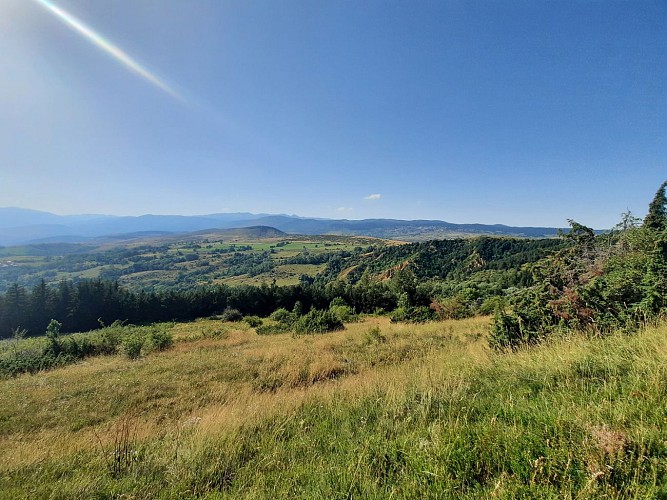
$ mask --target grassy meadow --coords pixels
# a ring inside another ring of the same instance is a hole
[[[244,324],[207,320],[167,325],[176,341],[173,348],[131,360],[121,356],[102,356],[59,369],[0,380],[0,498],[592,498],[667,498],[667,326],[657,326],[632,336],[615,335],[604,338],[560,337],[541,346],[512,353],[496,353],[487,348],[488,317],[420,325],[392,324],[386,318],[368,317],[335,333],[294,337],[289,334],[261,336]]]

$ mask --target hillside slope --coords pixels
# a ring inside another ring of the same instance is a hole
[[[400,498],[658,498],[667,494],[667,453],[665,425],[667,402],[667,327],[651,328],[635,336],[615,335],[603,339],[575,337],[554,340],[540,347],[511,354],[495,354],[486,348],[487,319],[452,321],[419,326],[391,325],[384,319],[372,318],[339,332],[313,337],[257,336],[253,330],[209,320],[170,327],[178,342],[172,350],[133,361],[111,356],[63,369],[0,381],[0,498],[154,497],[171,498],[318,498],[327,497]]]

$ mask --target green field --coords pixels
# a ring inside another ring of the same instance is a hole
[[[276,238],[243,237],[242,230],[237,230],[230,236],[213,233],[180,239],[172,237],[112,245],[41,245],[1,248],[0,253],[0,293],[15,283],[29,287],[38,284],[42,279],[49,283],[65,280],[94,279],[98,278],[116,280],[122,284],[136,289],[155,290],[169,288],[188,288],[199,285],[214,284],[258,284],[275,282],[279,285],[298,284],[302,275],[314,277],[325,268],[324,264],[293,263],[288,261],[299,257],[325,255],[386,244],[383,240],[370,238],[330,236],[288,236]]]
[[[215,283],[223,283],[229,285],[260,285],[263,283],[274,283],[278,286],[285,286],[298,284],[302,275],[310,276],[311,277],[315,276],[324,270],[326,266],[325,264],[316,265],[308,264],[285,264],[277,266],[274,271],[263,273],[253,277],[245,275],[216,280]]]

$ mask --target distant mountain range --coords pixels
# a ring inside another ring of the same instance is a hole
[[[225,229],[264,226],[290,234],[316,235],[323,234],[366,236],[408,241],[413,241],[471,235],[492,235],[522,237],[554,237],[559,228],[539,227],[515,227],[497,224],[493,225],[477,224],[456,224],[438,220],[365,219],[361,220],[307,218],[291,215],[282,215],[239,213],[225,213],[196,216],[158,215],[126,216],[91,215],[73,215],[63,216],[45,212],[11,207],[0,209],[0,245],[7,246],[27,244],[64,242],[79,243],[102,237],[116,237],[130,233],[157,234],[165,235],[215,229]]]

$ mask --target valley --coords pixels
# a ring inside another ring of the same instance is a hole
[[[193,233],[185,235],[132,235],[112,241],[105,240],[97,244],[52,243],[0,248],[0,292],[6,291],[10,284],[32,287],[41,282],[54,283],[63,280],[98,279],[115,280],[131,289],[153,291],[168,289],[189,289],[199,286],[218,284],[244,284],[259,285],[263,283],[283,285],[298,284],[302,276],[312,278],[325,269],[328,256],[365,251],[370,247],[400,244],[375,238],[361,237],[288,235],[272,228],[258,227]]]

